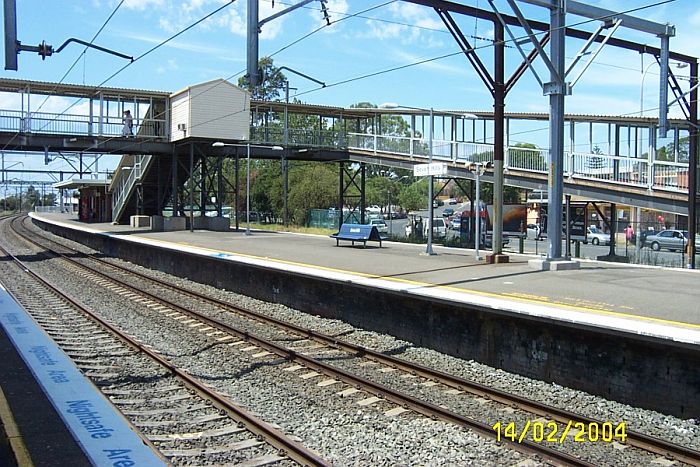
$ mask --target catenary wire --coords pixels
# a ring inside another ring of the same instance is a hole
[[[445,54],[431,59],[426,59],[392,68],[375,72],[365,75],[352,78],[328,85],[326,87],[336,86],[378,75],[450,57],[463,53],[463,51]],[[231,4],[236,0],[232,0],[218,9],[157,45],[134,60],[139,60],[157,49],[163,45]],[[395,2],[397,0],[393,0],[388,2],[375,6],[347,16],[333,22],[334,24],[340,21],[354,17],[361,17],[362,14]],[[298,43],[328,26],[324,25],[281,48],[272,55],[277,54]],[[675,2],[677,0],[664,0],[659,2],[628,10],[622,13],[628,13],[669,3]],[[98,87],[102,86],[130,65],[130,64],[123,67],[101,83]],[[597,19],[590,19],[564,27],[570,27],[595,21]],[[313,92],[323,88],[317,88],[295,94],[294,97]],[[483,46],[473,48],[473,50],[494,46],[492,44],[488,44]],[[64,113],[76,104],[76,102],[63,112]],[[231,76],[231,78],[241,73],[241,71]]]

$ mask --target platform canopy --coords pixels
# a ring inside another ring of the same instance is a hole
[[[72,179],[55,183],[53,186],[56,189],[78,189],[88,187],[108,187],[110,183],[110,180],[104,179]]]

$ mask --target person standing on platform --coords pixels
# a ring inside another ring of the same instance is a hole
[[[123,123],[122,136],[133,136],[133,119],[131,115],[130,110],[124,110],[122,119]]]
[[[627,244],[631,243],[633,235],[634,235],[634,229],[628,223],[628,225],[624,230],[626,241]]]

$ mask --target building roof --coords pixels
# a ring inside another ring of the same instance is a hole
[[[118,88],[98,86],[58,83],[4,78],[0,78],[0,92],[17,92],[18,90],[25,89],[34,94],[79,97],[88,97],[97,96],[101,93],[104,95],[125,95],[140,98],[160,97],[164,98],[168,97],[171,93],[160,91],[154,91],[125,88]]]
[[[57,189],[78,189],[86,187],[106,187],[110,185],[110,180],[104,179],[70,179],[53,184],[53,187]]]
[[[191,85],[170,94],[170,98],[178,95],[203,86],[211,84],[215,84],[215,86],[226,85],[230,88],[234,88],[234,89],[244,93],[248,93],[248,91],[222,78],[212,80],[208,81]]]

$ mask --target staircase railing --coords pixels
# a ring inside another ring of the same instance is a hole
[[[152,155],[138,155],[134,156],[125,156],[120,163],[111,185],[112,195],[112,215],[113,221],[118,221],[121,217],[134,191],[137,184],[148,170],[153,159]],[[129,158],[133,161],[132,166],[125,166],[121,164]]]

